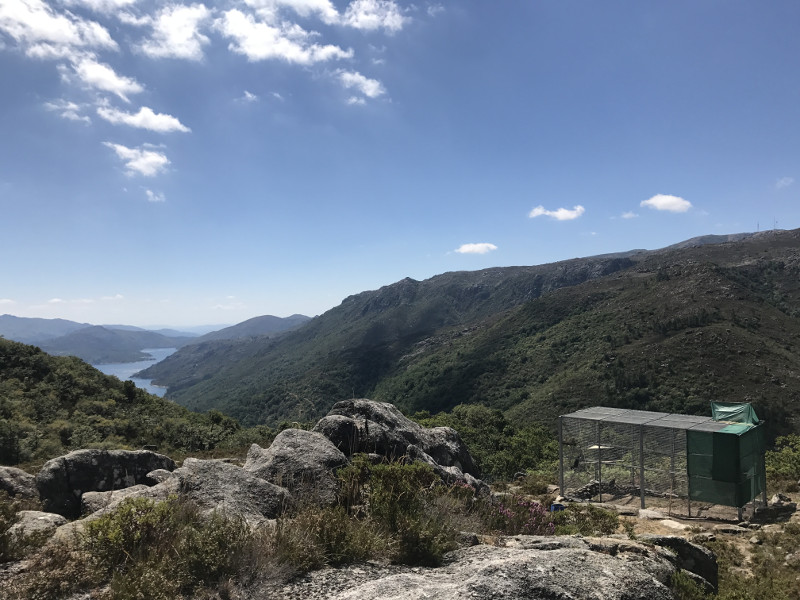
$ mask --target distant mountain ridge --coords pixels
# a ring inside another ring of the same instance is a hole
[[[201,343],[216,340],[229,340],[276,334],[293,329],[310,320],[306,315],[295,314],[285,318],[269,315],[259,316],[249,319],[238,324],[205,334],[196,338],[190,343]]]
[[[315,419],[339,399],[364,396],[392,402],[407,410],[445,410],[461,402],[480,402],[499,408],[517,420],[552,419],[560,411],[598,403],[673,411],[706,412],[709,399],[752,399],[785,428],[800,428],[790,407],[800,408],[800,358],[791,351],[800,332],[800,231],[772,231],[728,236],[703,236],[655,251],[635,251],[529,267],[509,267],[442,274],[421,282],[410,279],[348,297],[340,305],[276,340],[233,340],[204,348],[188,346],[141,374],[169,387],[167,396],[197,411],[216,407],[250,424]],[[765,384],[765,375],[754,372],[754,364],[764,371],[772,369],[778,384]],[[770,395],[771,385],[783,390],[778,396]],[[753,348],[769,358],[764,365]],[[661,356],[657,365],[645,357]]]
[[[61,356],[69,355],[76,356],[92,364],[132,362],[149,358],[142,350],[148,348],[179,348],[194,339],[188,336],[170,337],[154,332],[143,330],[119,329],[110,329],[100,326],[91,326],[76,330],[66,335],[38,344],[42,349],[52,355]]]
[[[53,339],[70,333],[78,329],[89,327],[89,323],[79,323],[63,319],[52,319],[19,317],[8,314],[0,315],[0,335],[8,339],[28,344],[36,344],[43,341]]]
[[[268,315],[255,317],[242,323],[200,336],[195,334],[172,329],[148,330],[140,327],[125,325],[93,325],[61,319],[26,318],[9,315],[0,315],[0,335],[14,341],[38,345],[48,353],[59,356],[69,355],[76,356],[92,364],[134,362],[150,358],[141,350],[152,348],[180,348],[189,343],[201,343],[214,340],[237,339],[258,336],[276,335],[298,326],[308,320],[306,316],[296,314],[285,318]]]

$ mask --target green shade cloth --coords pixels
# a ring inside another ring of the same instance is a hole
[[[748,403],[733,403],[711,402],[712,412],[712,418],[716,421],[722,421],[745,424],[746,425],[757,425],[759,420],[752,406]]]
[[[687,430],[687,470],[689,478],[689,497],[694,500],[739,507],[744,505],[763,491],[763,458],[765,447],[763,427],[756,424],[735,422],[717,431]],[[735,406],[739,415],[755,419],[755,413],[748,405],[722,405]],[[720,413],[727,418],[733,411],[715,411],[715,419]],[[747,406],[749,410],[741,410],[742,406]]]

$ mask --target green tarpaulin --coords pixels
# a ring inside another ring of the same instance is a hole
[[[751,425],[757,425],[759,420],[752,406],[748,403],[730,403],[712,402],[712,418],[716,421],[721,421]]]

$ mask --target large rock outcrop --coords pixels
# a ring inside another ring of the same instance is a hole
[[[413,445],[442,467],[454,467],[463,473],[479,477],[479,472],[467,448],[456,431],[448,427],[425,428],[407,418],[392,404],[373,401],[368,399],[354,399],[337,402],[326,417],[318,422],[313,430],[324,435],[347,456],[357,453],[375,453],[393,460],[407,455],[409,445]]]
[[[273,484],[239,467],[222,461],[187,458],[179,469],[173,471],[181,494],[198,505],[203,510],[208,511],[215,510],[242,517],[250,522],[257,522],[278,517],[295,503],[288,489]],[[169,479],[154,487],[168,486],[173,482]]]
[[[516,600],[565,599],[596,600],[675,600],[669,586],[671,577],[677,571],[674,556],[669,550],[628,540],[600,538],[518,536],[499,540],[500,546],[478,545],[453,552],[441,568],[375,567],[368,565],[338,569],[328,569],[312,573],[279,589],[269,590],[266,597],[283,599],[303,597],[307,600],[418,600],[435,598],[439,600],[483,600],[512,599]]]
[[[0,489],[16,500],[39,500],[39,494],[36,485],[36,480],[34,476],[18,468],[7,466],[0,466]]]
[[[278,434],[267,450],[255,444],[250,447],[243,469],[255,476],[288,489],[300,502],[312,502],[327,505],[336,504],[339,487],[334,471],[348,463],[347,458],[330,440],[320,433],[295,429],[286,429]]]
[[[158,469],[174,470],[175,462],[167,456],[144,450],[137,451],[86,449],[74,451],[66,455],[52,459],[45,464],[36,476],[36,485],[45,510],[71,518],[79,516],[81,508],[81,496],[86,491],[107,491],[124,488],[139,484],[152,485],[157,483],[146,476],[149,472]]]

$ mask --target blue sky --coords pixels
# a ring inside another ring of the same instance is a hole
[[[233,323],[258,315],[320,314],[352,294],[409,277],[422,279],[447,271],[534,264],[635,248],[658,248],[698,235],[800,227],[800,34],[800,3],[794,1],[559,2],[554,1],[240,0],[185,4],[144,0],[0,0],[0,313],[135,325]]]

